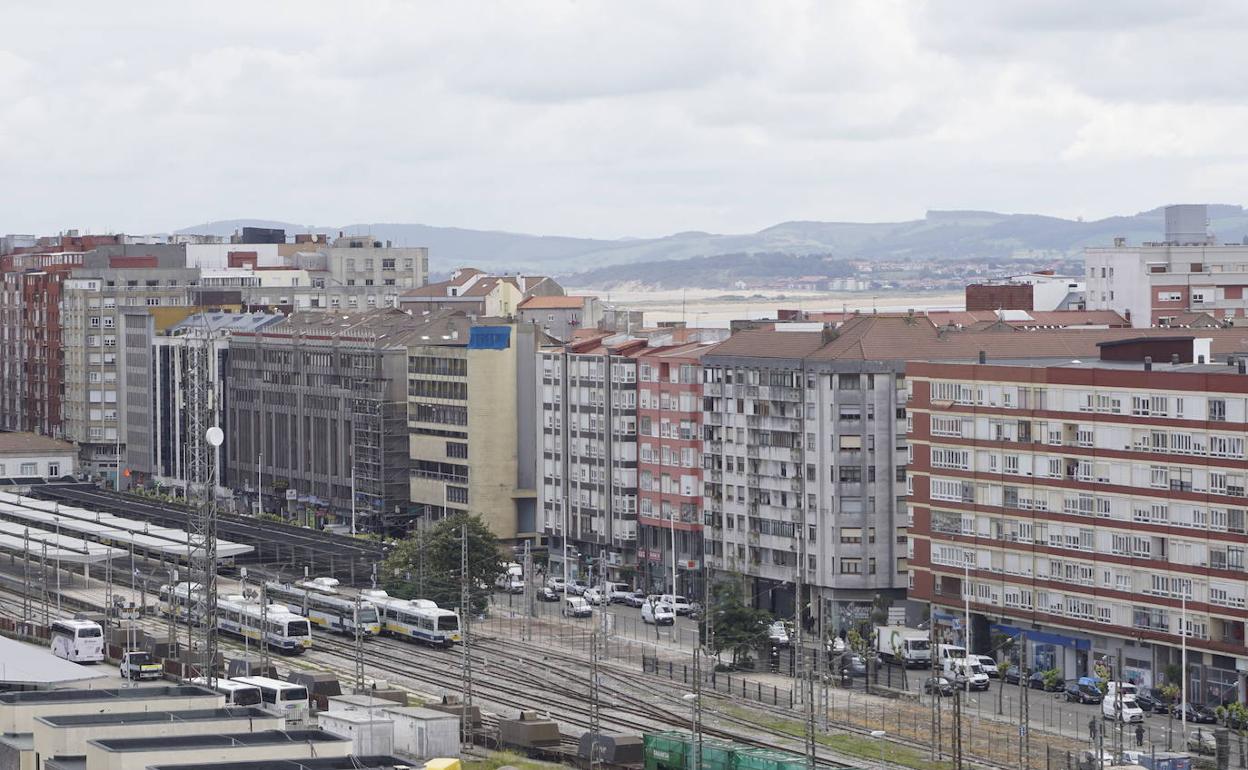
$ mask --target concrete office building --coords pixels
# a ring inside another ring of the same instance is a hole
[[[99,738],[88,741],[85,757],[87,770],[144,770],[154,764],[225,762],[245,760],[260,768],[265,761],[344,757],[351,755],[351,741],[321,730],[295,730],[289,731],[269,730],[267,731],[223,733],[204,735],[184,735],[173,737]]]
[[[532,325],[482,319],[471,322],[464,315],[451,316],[450,334],[425,334],[407,350],[407,422],[410,438],[412,512],[424,521],[433,521],[458,512],[480,513],[496,536],[508,544],[537,537],[535,472],[536,339],[541,333]]]
[[[236,331],[231,337],[225,396],[228,471],[238,491],[255,506],[258,483],[265,511],[281,511],[312,524],[315,519],[349,525],[354,485],[358,528],[401,532],[411,519],[407,419],[408,348],[415,343],[459,333],[466,319],[444,316],[415,317],[392,308],[352,314],[296,313],[280,323],[253,331]]]
[[[236,331],[254,331],[278,323],[283,317],[277,314],[204,312],[191,316],[155,334],[152,315],[140,312],[123,314],[123,408],[126,430],[126,467],[130,472],[130,485],[150,483],[185,493],[191,480],[186,469],[188,445],[193,438],[189,433],[192,385],[190,378],[198,371],[207,401],[206,425],[225,427],[225,390],[222,375],[228,364],[230,334]],[[219,492],[224,492],[236,484],[224,462],[224,448],[210,449],[210,468],[219,467]],[[202,358],[207,366],[192,368],[192,362]]]
[[[108,268],[79,268],[63,283],[61,313],[64,365],[64,436],[80,446],[82,471],[116,483],[124,450],[120,412],[121,391],[118,346],[121,316],[124,311],[141,309],[154,315],[158,325],[189,313],[189,286],[198,279],[198,270],[158,267],[156,257],[113,257]]]
[[[914,458],[910,470],[914,544],[912,597],[930,602],[938,633],[962,639],[964,601],[969,596],[973,650],[986,653],[997,635],[1029,637],[1025,665],[1038,669],[1057,668],[1067,680],[1091,674],[1098,659],[1123,657],[1125,677],[1145,687],[1164,685],[1165,669],[1180,662],[1181,635],[1187,635],[1189,699],[1211,705],[1245,699],[1248,656],[1245,646],[1246,561],[1245,434],[1248,429],[1248,379],[1242,364],[1226,366],[1226,353],[1243,349],[1235,336],[1158,336],[1101,343],[1099,355],[1031,360],[991,356],[983,362],[914,363],[908,369]]]
[[[1135,328],[1188,325],[1193,314],[1210,316],[1225,323],[1248,323],[1248,298],[1244,295],[1248,282],[1248,245],[1221,245],[1208,233],[1203,206],[1173,206],[1166,209],[1166,233],[1162,241],[1128,245],[1125,238],[1117,238],[1112,246],[1087,248],[1084,255],[1087,278],[1088,309],[1112,309],[1129,318]]]
[[[375,289],[375,295],[371,290],[364,298],[369,307],[398,307],[400,293],[426,285],[428,275],[428,249],[423,247],[395,247],[388,241],[383,243],[369,235],[346,236],[340,235],[327,250],[329,278],[326,282],[342,286],[363,286],[366,290]]]

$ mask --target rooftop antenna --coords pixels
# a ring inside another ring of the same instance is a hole
[[[219,477],[219,450],[225,434],[216,424],[216,396],[210,375],[212,331],[208,317],[201,312],[204,331],[200,339],[188,341],[184,355],[188,403],[187,457],[188,497],[196,502],[195,510],[188,518],[189,577],[188,588],[188,638],[191,648],[188,652],[193,663],[197,638],[200,654],[200,673],[211,686],[215,685],[217,584],[216,577],[217,530],[216,489]],[[191,589],[197,582],[200,586],[197,592]]]

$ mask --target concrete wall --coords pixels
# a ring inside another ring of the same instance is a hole
[[[83,756],[87,753],[87,740],[106,738],[137,738],[144,737],[223,734],[285,729],[285,718],[279,716],[264,714],[250,717],[226,717],[185,720],[173,719],[164,722],[114,723],[95,724],[78,726],[57,726],[41,721],[35,721],[33,733],[35,752],[44,760],[56,757]]]
[[[76,451],[72,448],[62,452],[16,453],[12,454],[0,453],[0,477],[35,476],[43,478],[76,474]],[[35,469],[34,473],[24,472],[21,466],[34,463]],[[49,465],[57,465],[56,474],[51,474]]]

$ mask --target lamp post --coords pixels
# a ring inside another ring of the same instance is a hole
[[[969,578],[970,559],[973,552],[968,551],[964,551],[964,578],[963,582],[964,604],[964,640],[968,656],[972,651],[972,646],[970,618],[970,602],[971,588]]]

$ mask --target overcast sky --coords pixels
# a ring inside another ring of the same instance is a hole
[[[2,0],[0,18],[0,232],[51,232],[68,227],[133,232],[161,231],[216,219],[254,217],[322,225],[384,221],[604,237],[652,236],[686,229],[744,233],[791,219],[879,221],[918,218],[929,208],[978,208],[1093,218],[1176,202],[1240,202],[1248,169],[1248,3],[1192,0],[1054,0],[1047,2],[876,0],[768,0],[420,2],[183,2]]]

